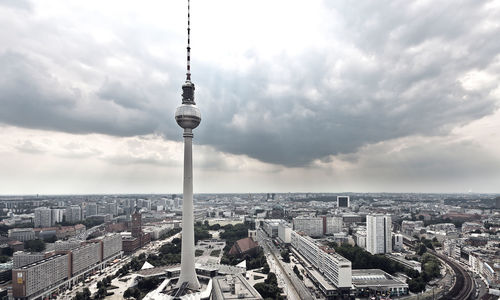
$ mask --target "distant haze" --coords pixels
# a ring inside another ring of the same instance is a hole
[[[377,192],[500,192],[500,1],[486,1],[336,1],[192,0],[192,79],[196,86],[196,101],[202,112],[202,123],[194,132],[194,192],[269,192],[305,191],[318,192],[340,191]],[[117,193],[180,193],[182,189],[182,131],[172,116],[181,99],[181,86],[185,77],[186,1],[46,1],[0,0],[0,184],[0,194]]]

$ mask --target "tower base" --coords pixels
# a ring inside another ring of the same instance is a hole
[[[146,300],[178,300],[176,299],[185,300],[206,300],[210,299],[212,288],[212,279],[208,279],[205,277],[198,276],[198,280],[200,284],[200,289],[189,289],[187,282],[179,284],[179,278],[168,278],[163,281],[157,289],[147,294],[143,299]]]

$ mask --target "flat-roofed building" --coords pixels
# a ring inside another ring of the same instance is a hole
[[[120,234],[109,234],[101,238],[102,246],[102,259],[104,260],[112,256],[119,254],[122,250],[122,238]]]
[[[365,296],[365,293],[381,294],[386,293],[392,296],[399,296],[408,295],[408,284],[403,281],[403,280],[393,276],[379,269],[359,269],[355,270],[352,270],[352,282],[356,290],[358,296]]]
[[[403,249],[403,235],[399,233],[395,233],[397,234],[393,234],[393,236],[392,247],[394,251],[402,251]]]
[[[73,205],[71,206],[66,208],[65,214],[65,218],[66,222],[74,223],[75,222],[81,221],[81,207],[77,205]]]
[[[73,277],[79,274],[84,272],[101,261],[100,256],[100,243],[90,243],[81,246],[72,250],[71,249],[72,255],[72,264],[71,273]]]
[[[322,217],[311,217],[301,216],[293,219],[293,230],[304,233],[309,236],[314,237],[319,237],[323,236],[324,232],[323,219]]]
[[[325,234],[330,235],[337,233],[342,232],[343,222],[343,218],[340,216],[325,216],[327,217],[322,217],[324,218],[325,228],[324,227]]]
[[[46,291],[52,287],[63,282],[70,277],[69,270],[69,254],[56,254],[56,255],[49,257],[37,262],[18,268],[12,270],[12,290],[14,299],[34,299],[43,296]]]
[[[33,240],[36,238],[34,229],[32,228],[14,228],[8,230],[8,237],[11,238],[15,239],[22,242]]]
[[[273,238],[278,236],[278,226],[282,221],[283,220],[275,219],[265,219],[263,222],[263,229],[267,234],[269,237]]]
[[[278,237],[280,241],[286,244],[290,244],[291,242],[291,236],[292,228],[289,224],[285,222],[281,222],[278,226]]]
[[[317,271],[310,272],[311,277],[318,279],[313,282],[319,285],[320,290],[328,297],[339,296],[346,296],[350,295],[352,286],[351,276],[352,268],[351,262],[342,256],[321,246],[318,246],[314,240],[308,236],[304,236],[292,230],[291,237],[291,244],[293,248],[302,257]],[[316,278],[318,277],[317,273],[321,274],[323,278]],[[329,286],[331,283],[336,289],[334,290]],[[323,277],[329,283],[324,283]],[[308,267],[305,272],[309,272]]]
[[[342,207],[346,208],[350,207],[350,197],[348,196],[337,196],[337,207],[341,208]]]
[[[13,268],[19,268],[36,262],[44,259],[45,258],[45,254],[37,252],[38,253],[33,253],[18,251],[13,254]]]
[[[217,300],[241,299],[252,300],[258,300],[263,299],[261,295],[257,292],[253,286],[249,284],[247,280],[240,274],[235,275],[230,275],[214,277],[212,280],[212,298],[210,299]]]
[[[93,216],[98,214],[98,207],[97,203],[93,202],[88,202],[85,207],[86,217],[88,217]]]
[[[392,253],[392,229],[391,216],[387,215],[376,214],[374,215],[367,215],[366,220],[367,225],[367,229],[366,250],[372,254],[377,254]]]
[[[34,223],[35,227],[51,227],[52,225],[52,213],[50,208],[44,207],[36,207],[34,211]]]

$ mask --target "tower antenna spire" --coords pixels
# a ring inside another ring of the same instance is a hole
[[[190,43],[190,0],[188,0],[188,19],[187,34],[188,32],[187,41],[187,66],[186,81],[190,81],[191,79],[190,60],[190,54],[191,50]]]

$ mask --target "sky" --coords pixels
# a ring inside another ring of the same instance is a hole
[[[496,193],[500,191],[500,1],[454,0],[433,1],[221,0],[191,0],[192,81],[196,84],[195,99],[202,113],[202,122],[194,132],[194,189],[196,193],[271,192],[475,192]],[[182,193],[182,130],[174,121],[174,110],[181,102],[181,87],[185,79],[187,1],[182,0],[162,1],[56,1],[0,0],[0,194]]]

